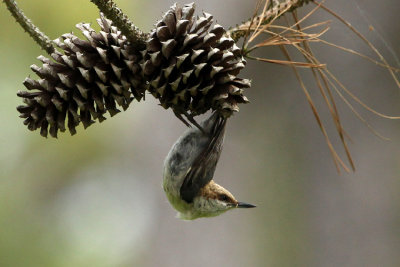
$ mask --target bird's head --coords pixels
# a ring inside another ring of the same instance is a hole
[[[238,208],[250,208],[257,207],[254,205],[237,201],[235,198],[228,190],[217,184],[212,180],[208,184],[201,189],[198,196],[194,198],[193,203],[193,207],[190,214],[180,214],[181,219],[195,219],[201,217],[213,217],[221,214],[231,209]]]

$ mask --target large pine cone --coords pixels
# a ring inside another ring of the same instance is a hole
[[[149,91],[158,99],[164,108],[172,108],[176,115],[185,122],[181,115],[182,113],[189,119],[196,115],[204,113],[210,109],[216,110],[225,117],[229,117],[233,112],[239,110],[238,103],[248,103],[247,99],[243,94],[243,88],[250,88],[250,81],[236,77],[245,66],[245,62],[239,49],[231,38],[227,36],[223,27],[217,24],[213,25],[213,17],[205,12],[202,17],[193,17],[195,7],[193,3],[180,8],[174,5],[156,25],[155,29],[150,34],[142,67],[145,76],[149,83]]]
[[[113,26],[111,21],[102,16],[97,21],[101,28],[99,33],[95,32],[88,24],[78,24],[77,27],[88,40],[82,40],[72,34],[65,34],[55,41],[63,53],[57,51],[51,55],[52,59],[41,56],[37,57],[43,64],[42,68],[32,64],[31,68],[41,79],[35,80],[26,77],[24,84],[29,91],[18,92],[18,96],[22,97],[25,104],[16,108],[21,113],[20,117],[25,118],[24,124],[31,130],[40,129],[40,135],[47,137],[49,131],[51,136],[57,137],[58,130],[65,132],[65,120],[68,115],[68,128],[72,135],[76,133],[75,127],[81,122],[85,128],[91,125],[97,119],[100,123],[105,119],[104,114],[108,111],[112,116],[119,112],[117,105],[125,110],[134,98],[139,101],[144,95],[146,87],[141,72],[139,64],[141,53],[135,50],[117,28]]]

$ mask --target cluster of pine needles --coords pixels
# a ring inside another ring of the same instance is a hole
[[[282,2],[270,0],[258,0],[254,14],[250,20],[230,30],[233,36],[243,37],[243,53],[247,58],[263,62],[289,66],[293,71],[308,102],[315,118],[329,148],[338,172],[343,169],[347,172],[355,169],[354,163],[349,150],[348,143],[351,139],[344,129],[334,97],[334,92],[344,102],[360,121],[364,123],[374,134],[383,139],[388,139],[377,132],[357,110],[353,105],[352,100],[367,110],[380,117],[388,119],[400,119],[400,117],[382,114],[369,106],[352,93],[328,68],[326,64],[320,62],[311,49],[310,43],[318,43],[330,46],[361,57],[388,70],[399,89],[400,83],[396,75],[400,70],[389,65],[387,61],[373,44],[347,21],[326,6],[322,2],[308,1],[315,6],[300,19],[293,7],[301,1],[288,1]],[[374,59],[354,50],[332,43],[321,38],[329,30],[331,21],[323,21],[304,27],[300,25],[318,10],[323,10],[342,23],[367,45],[376,55],[379,59]],[[326,107],[329,111],[347,158],[347,164],[339,155],[331,140],[326,127],[327,122],[323,120],[310,93],[310,88],[306,87],[298,68],[305,68],[311,71],[317,87]],[[261,48],[268,48],[272,46],[278,46],[286,60],[275,59],[252,56],[252,52]],[[304,62],[294,61],[290,53],[294,49],[304,57]]]

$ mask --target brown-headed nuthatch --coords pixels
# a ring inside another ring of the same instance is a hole
[[[208,119],[201,123],[201,127],[203,131],[196,127],[190,128],[179,138],[170,151],[165,160],[163,178],[163,187],[170,202],[175,209],[179,212],[178,217],[185,220],[192,220],[201,217],[211,217],[216,216],[232,208],[251,208],[256,206],[246,203],[238,202],[230,192],[212,180],[222,149],[223,142],[226,123],[226,119],[215,112]]]

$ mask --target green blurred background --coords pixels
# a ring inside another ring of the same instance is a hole
[[[163,160],[169,149],[186,127],[169,111],[165,111],[149,96],[145,102],[136,103],[127,111],[85,130],[79,128],[76,137],[61,133],[58,140],[42,138],[38,132],[29,132],[18,117],[15,107],[21,103],[15,92],[23,89],[22,81],[31,73],[29,66],[40,62],[35,58],[43,53],[15,22],[1,2],[0,14],[0,266],[224,266],[400,266],[400,122],[381,119],[355,106],[380,132],[392,139],[389,143],[377,138],[338,100],[342,121],[354,141],[349,145],[358,171],[349,174],[337,173],[325,142],[294,76],[289,68],[251,61],[241,76],[253,79],[253,87],[245,92],[252,103],[243,107],[229,122],[224,151],[216,173],[216,180],[228,188],[241,200],[257,204],[257,209],[231,211],[219,217],[186,222],[175,219],[175,212],[168,203],[161,187]],[[325,46],[315,46],[316,55],[361,99],[383,113],[400,114],[400,91],[387,73],[373,64]],[[327,0],[326,5],[332,8],[358,28],[378,47],[394,66],[400,67],[389,50],[400,56],[400,20],[398,14],[400,4],[398,0],[374,1]],[[95,23],[99,11],[87,0],[19,0],[19,5],[32,20],[53,39],[66,32],[78,32],[73,25],[82,21]],[[227,0],[223,1],[195,1],[199,11],[204,10],[213,14],[219,23],[227,27],[245,20],[251,16],[256,1]],[[152,1],[116,0],[118,4],[142,30],[148,31],[174,1]],[[326,13],[318,11],[306,24],[329,19],[334,21],[325,39],[373,55],[355,36]],[[316,88],[312,92],[324,117],[328,122],[328,130],[338,148],[340,144]],[[265,49],[264,57],[279,58],[277,49]],[[371,23],[376,31],[368,30]]]

